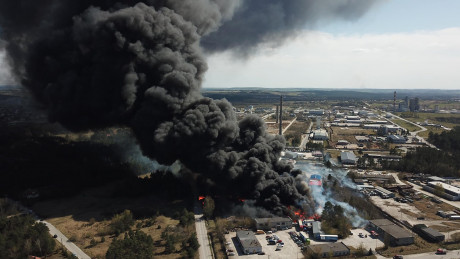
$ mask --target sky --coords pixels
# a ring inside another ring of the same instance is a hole
[[[283,45],[275,47],[264,46],[247,59],[237,58],[229,52],[208,55],[207,59],[209,68],[202,87],[209,88],[249,87],[284,88],[319,88],[412,89],[416,88],[435,89],[460,89],[460,27],[460,0],[383,0],[380,4],[376,5],[362,17],[355,21],[336,20],[332,22],[319,23],[314,30],[299,31],[295,38],[288,39]],[[0,85],[14,83],[8,69],[4,53],[0,50]]]
[[[358,88],[399,89],[460,89],[460,14],[460,0],[387,0],[374,7],[357,21],[336,21],[325,24],[320,24],[313,30],[300,31],[296,38],[277,48],[264,47],[247,60],[236,59],[231,53],[222,53],[209,56],[208,61],[209,68],[203,86],[207,88],[252,87],[285,88]]]

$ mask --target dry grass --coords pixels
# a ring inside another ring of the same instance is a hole
[[[33,210],[59,229],[66,236],[74,240],[73,242],[92,258],[105,258],[105,255],[111,243],[115,236],[110,234],[109,227],[111,216],[128,208],[133,212],[134,216],[152,211],[152,216],[154,215],[153,211],[159,211],[164,212],[168,210],[170,215],[172,211],[177,211],[184,207],[184,203],[180,201],[174,202],[163,201],[155,197],[146,197],[129,199],[127,198],[113,198],[109,195],[116,186],[109,186],[87,191],[75,197],[66,199],[41,202],[34,205]],[[149,218],[137,218],[132,229],[138,229],[150,235],[156,243],[156,249],[154,253],[161,256],[161,258],[179,258],[181,254],[162,254],[164,251],[164,243],[161,239],[161,233],[169,226],[176,227],[180,221],[164,216],[158,216],[154,225],[147,227],[145,223]],[[180,229],[185,236],[195,232],[194,224],[186,229]],[[89,244],[93,238],[97,242],[93,247]],[[136,228],[138,224],[143,227]],[[104,243],[101,239],[105,239]]]
[[[439,220],[441,219],[437,214],[436,216],[437,211],[441,210],[446,211],[452,211],[456,208],[446,203],[444,203],[438,204],[430,201],[430,199],[422,199],[418,201],[414,201],[413,206],[414,206],[419,210],[420,210],[427,220],[428,219],[435,220]]]
[[[430,243],[417,236],[416,235],[414,244],[407,246],[388,247],[388,249],[384,250],[380,250],[381,254],[386,257],[390,257],[390,258],[396,254],[406,255],[407,254],[416,254],[420,253],[433,252],[438,248],[438,244],[434,243]]]
[[[357,143],[356,138],[355,140],[355,135],[373,135],[376,133],[372,130],[353,127],[349,128],[339,127],[331,127],[333,134],[330,135],[330,140],[332,144],[334,144],[339,140],[346,140],[351,143]]]

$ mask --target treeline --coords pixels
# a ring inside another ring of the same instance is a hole
[[[427,147],[418,148],[413,152],[409,152],[404,158],[397,162],[381,161],[382,168],[385,169],[415,173],[429,174],[439,176],[460,176],[459,172],[460,168],[460,160],[456,158],[459,157],[446,152]]]
[[[397,162],[381,161],[380,163],[383,169],[388,169],[407,172],[429,174],[439,176],[443,176],[460,177],[460,127],[455,127],[453,130],[439,134],[430,133],[429,136],[428,141],[442,150],[438,150],[433,148],[425,147],[418,148],[413,152],[408,152],[404,158]]]
[[[434,134],[430,131],[428,141],[433,144],[437,147],[445,151],[449,152],[453,154],[458,155],[460,154],[460,126],[456,126],[450,131],[445,131],[439,134]]]
[[[343,237],[347,237],[351,228],[351,223],[348,218],[344,214],[344,209],[339,205],[334,205],[330,202],[328,200],[325,204],[321,217],[322,223],[322,229],[327,233],[331,233],[331,234],[335,233]]]
[[[44,256],[49,255],[54,251],[55,245],[55,240],[50,236],[48,228],[45,224],[36,222],[30,215],[25,215],[6,217],[4,215],[0,215],[0,258],[26,258],[30,255],[39,256]]]

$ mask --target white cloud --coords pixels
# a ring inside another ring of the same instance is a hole
[[[263,49],[247,61],[236,60],[228,53],[221,53],[208,57],[209,70],[203,87],[299,87],[314,88],[318,87],[337,88],[431,88],[460,89],[460,74],[458,70],[460,66],[460,28],[450,28],[437,31],[420,31],[412,33],[387,34],[345,35],[336,35],[315,31],[305,32],[275,51]]]

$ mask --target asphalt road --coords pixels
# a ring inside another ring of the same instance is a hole
[[[416,254],[410,255],[404,255],[404,259],[459,259],[460,257],[460,250],[453,250],[451,251],[446,251],[448,252],[444,255],[437,255],[436,256],[435,251],[427,253]],[[377,258],[380,259],[387,258],[380,255],[376,255]]]
[[[211,247],[209,241],[205,222],[206,222],[202,213],[201,209],[199,205],[195,205],[195,222],[197,237],[198,241],[200,245],[199,250],[199,255],[200,259],[212,259],[214,258],[212,254]]]
[[[50,223],[46,221],[41,221],[39,220],[37,215],[31,210],[24,206],[20,203],[16,201],[9,199],[10,202],[15,204],[25,213],[27,213],[33,216],[36,220],[36,222],[44,223],[48,228],[51,236],[57,235],[57,236],[56,240],[64,245],[68,250],[68,251],[76,256],[80,259],[90,259],[90,257],[86,254],[79,248],[73,243],[69,241],[67,237],[60,232],[57,228]]]
[[[57,236],[56,240],[60,242],[66,247],[69,252],[74,254],[74,255],[80,259],[90,259],[90,257],[86,254],[78,247],[72,242],[70,242],[66,236],[61,233],[58,229],[48,222],[46,221],[36,221],[46,224],[46,225],[49,229],[49,231],[52,236],[57,235]]]

